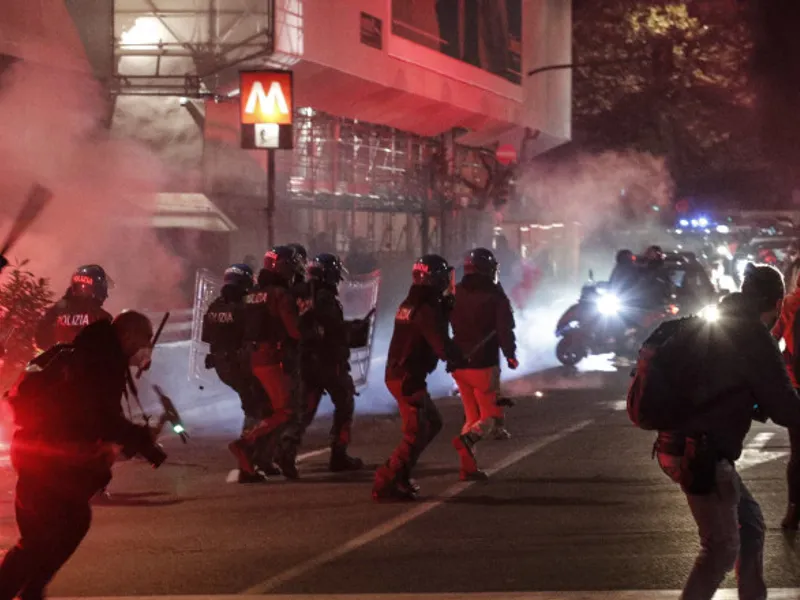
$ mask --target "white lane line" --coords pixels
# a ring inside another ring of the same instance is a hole
[[[323,553],[245,590],[240,594],[251,595],[265,594],[317,568],[340,558],[400,528],[443,504],[447,501],[473,486],[476,482],[460,482],[448,488],[433,501],[425,502],[345,543],[338,547]],[[552,444],[592,424],[595,420],[587,420],[545,437],[516,451],[486,470],[489,476],[499,472]]]
[[[253,596],[253,600],[421,600],[425,599],[436,600],[461,600],[466,598],[476,600],[677,600],[681,592],[668,590],[651,590],[643,591],[622,590],[618,591],[557,592],[497,592],[398,594],[352,594],[298,595],[269,595]],[[113,600],[241,600],[241,595],[223,594],[219,595],[181,595],[113,597]],[[800,588],[793,589],[768,589],[769,600],[798,600],[800,596]],[[714,600],[738,600],[738,592],[734,589],[721,590],[714,596]],[[110,597],[59,597],[51,600],[108,600]]]
[[[303,453],[297,456],[296,460],[298,463],[314,457],[323,455],[329,453],[331,449],[328,447],[323,448]],[[238,483],[239,469],[232,469],[228,474],[226,478],[226,483]]]

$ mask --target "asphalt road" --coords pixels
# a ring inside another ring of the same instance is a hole
[[[184,447],[175,439],[168,439],[169,463],[155,472],[137,461],[118,464],[112,488],[114,504],[95,507],[93,527],[83,545],[50,587],[52,596],[131,596],[265,594],[419,594],[452,593],[454,598],[482,591],[497,599],[504,592],[607,590],[672,590],[680,588],[698,548],[694,526],[679,490],[661,474],[651,457],[652,436],[630,426],[623,408],[625,377],[609,373],[551,374],[532,377],[508,386],[518,403],[508,414],[513,440],[484,442],[477,458],[492,475],[488,483],[464,484],[457,482],[457,458],[449,443],[461,423],[457,399],[441,400],[446,430],[423,457],[416,474],[425,498],[414,504],[375,505],[370,501],[371,471],[343,477],[326,472],[326,452],[312,452],[325,444],[325,422],[311,434],[300,481],[248,486],[225,482],[234,464],[226,449],[227,439],[201,434]],[[757,425],[752,431],[743,476],[763,507],[769,527],[766,562],[768,584],[773,588],[800,588],[800,555],[793,539],[784,537],[778,526],[785,503],[784,469],[788,435],[778,427]],[[360,419],[352,450],[374,467],[386,459],[400,435],[396,418]],[[13,474],[5,467],[0,475],[0,534],[4,548],[14,543]],[[800,594],[786,592],[781,598],[798,598]]]

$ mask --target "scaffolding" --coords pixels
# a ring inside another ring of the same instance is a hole
[[[429,193],[431,159],[442,147],[438,140],[418,136],[387,127],[322,113],[309,108],[300,108],[296,116],[295,125],[295,142],[289,187],[293,199],[320,207],[380,211],[421,212],[425,209],[434,210],[436,206]]]
[[[113,0],[113,62],[112,93],[129,95],[199,97],[216,95],[235,87],[238,70],[255,66],[274,66],[271,61],[274,49],[275,15],[275,0]]]

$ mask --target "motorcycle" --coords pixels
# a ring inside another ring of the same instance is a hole
[[[556,336],[560,339],[556,347],[556,357],[563,365],[572,367],[590,355],[613,353],[619,356],[634,356],[650,329],[665,318],[676,315],[679,311],[677,305],[671,305],[661,309],[644,313],[639,309],[628,305],[613,292],[608,282],[594,282],[590,273],[590,283],[583,286],[578,302],[569,307],[561,317],[556,326]]]

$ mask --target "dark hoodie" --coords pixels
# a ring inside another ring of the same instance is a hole
[[[513,313],[509,300],[501,286],[495,283],[488,277],[476,274],[466,274],[456,288],[454,307],[450,317],[455,342],[463,354],[468,357],[468,368],[478,369],[498,366],[500,350],[507,359],[516,358],[515,325]],[[493,337],[486,339],[494,333]]]
[[[720,305],[720,319],[710,330],[710,337],[707,374],[709,385],[708,403],[687,424],[683,432],[689,435],[707,434],[721,457],[734,461],[741,455],[744,440],[750,428],[756,406],[769,418],[779,425],[786,427],[800,427],[800,398],[794,391],[778,347],[769,330],[760,320],[754,304],[744,295],[737,293],[727,297]]]
[[[439,360],[457,363],[463,360],[460,352],[448,335],[448,321],[442,296],[433,287],[412,285],[407,296],[396,313],[394,329],[388,353],[385,380],[403,380],[403,393],[409,396],[426,388],[426,376],[435,370]]]

